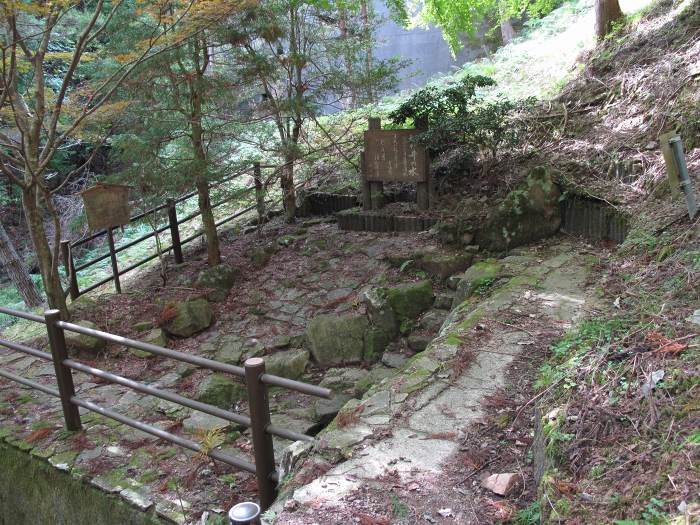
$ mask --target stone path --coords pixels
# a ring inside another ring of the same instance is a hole
[[[498,261],[498,277],[490,286],[484,298],[468,298],[454,309],[440,331],[440,337],[434,340],[425,351],[406,363],[398,376],[386,380],[369,391],[361,401],[350,402],[332,426],[320,436],[324,445],[320,456],[344,458],[325,474],[298,488],[288,487],[287,495],[292,502],[279,501],[275,525],[297,525],[314,523],[335,524],[356,522],[363,501],[378,500],[387,489],[387,478],[406,486],[428,487],[457,454],[461,435],[484,414],[483,398],[507,386],[505,378],[509,365],[531,345],[536,328],[546,326],[559,330],[577,322],[595,302],[594,285],[588,282],[590,261],[568,242],[560,242],[549,247],[520,250],[517,254]],[[433,523],[469,523],[448,516],[443,519],[438,515]],[[449,487],[432,487],[449,494]],[[352,422],[340,426],[340,420]],[[343,413],[355,416],[342,418]]]
[[[228,362],[239,362],[247,352],[277,351],[275,345],[304,331],[309,320],[320,314],[364,311],[361,294],[369,288],[409,278],[383,260],[386,256],[411,256],[418,251],[437,252],[437,243],[428,236],[340,232],[335,225],[321,222],[302,227],[269,225],[261,240],[256,234],[243,235],[224,247],[224,259],[235,266],[249,264],[250,249],[262,243],[273,243],[278,250],[264,265],[247,269],[225,301],[213,304],[216,324],[192,338],[169,340],[170,348],[211,357],[226,355]],[[63,431],[60,401],[0,378],[0,438],[109,493],[118,493],[133,505],[174,523],[192,522],[205,512],[214,513],[241,499],[255,499],[255,487],[252,476],[206,460],[100,416],[82,410],[84,431],[74,435]],[[206,432],[220,427],[221,449],[235,456],[251,458],[251,442],[247,433],[228,425],[222,420],[77,373],[75,377],[77,395],[174,433],[202,442]],[[102,353],[86,359],[96,366],[163,389],[193,397],[210,374],[167,359],[137,357],[112,344]],[[104,297],[86,303],[94,321],[101,327],[121,335],[139,338],[135,325],[157,314],[159,301],[166,301],[170,286],[160,291]],[[271,394],[274,423],[305,433],[317,425],[313,415],[325,410],[307,398],[276,391]],[[52,363],[0,348],[0,367],[44,384],[55,386]],[[147,290],[159,277],[141,275],[138,283],[124,283],[125,291],[137,285]],[[326,372],[310,366],[302,379],[317,384]],[[379,363],[370,372],[378,378],[386,377],[392,369]],[[17,324],[10,338],[21,338],[27,328]],[[32,339],[31,346],[45,349],[46,339]],[[192,285],[175,277],[173,289]],[[236,402],[233,410],[246,412],[246,402]],[[357,382],[371,373],[366,370],[357,369]],[[275,440],[278,452],[290,442]],[[30,333],[34,338],[41,330]]]

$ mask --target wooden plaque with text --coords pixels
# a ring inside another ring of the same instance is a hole
[[[428,178],[427,153],[424,147],[414,144],[411,139],[420,133],[416,130],[369,130],[364,133],[365,161],[364,173],[367,181],[375,181],[388,182],[392,181],[413,182],[426,182]]]

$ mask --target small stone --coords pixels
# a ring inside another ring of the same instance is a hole
[[[292,379],[299,379],[303,374],[309,361],[309,352],[302,349],[292,349],[294,350],[283,351],[264,357],[265,364],[267,373]]]
[[[502,473],[500,474],[495,474],[491,475],[482,482],[482,487],[489,490],[501,496],[505,496],[509,494],[518,483],[520,479],[520,475],[516,473]]]
[[[432,340],[431,336],[416,335],[412,335],[407,338],[407,343],[409,348],[415,352],[421,352],[425,350]]]
[[[388,367],[393,368],[400,368],[405,363],[408,358],[406,355],[396,352],[385,352],[382,357],[382,363]]]
[[[163,347],[167,346],[167,337],[164,331],[158,327],[149,331],[146,335],[141,338],[141,341],[158,346]],[[145,351],[133,348],[128,348],[129,353],[141,358],[147,358],[154,357],[157,355],[150,352]]]
[[[225,429],[230,425],[229,421],[198,411],[191,414],[193,415],[183,421],[183,430],[191,434],[205,434],[213,430],[220,429],[220,430]]]
[[[154,324],[150,321],[143,321],[134,324],[133,327],[137,332],[144,332],[152,329]]]
[[[67,330],[64,330],[65,340],[68,350],[93,354],[100,352],[105,349],[106,344],[105,340],[87,335],[81,334]],[[82,320],[73,323],[82,327],[97,330],[99,329],[96,324],[90,321]]]
[[[454,274],[466,270],[471,264],[473,258],[473,254],[461,254],[457,255],[425,255],[416,261],[416,266],[429,274],[441,279],[445,279]]]
[[[145,511],[152,507],[153,503],[144,492],[126,488],[119,493],[128,503],[136,507],[141,511]]]
[[[227,375],[219,373],[215,373],[208,376],[200,383],[197,391],[196,400],[205,403],[213,405],[223,409],[228,409],[237,401],[245,397],[246,390],[242,383],[232,379]]]
[[[700,325],[700,309],[696,309],[693,313],[688,319],[689,322],[698,325]]]
[[[450,310],[452,306],[453,296],[449,294],[440,294],[436,296],[435,301],[433,305],[434,308],[444,310]]]
[[[448,314],[443,310],[431,310],[422,317],[420,321],[420,327],[431,332],[438,332],[441,328]]]

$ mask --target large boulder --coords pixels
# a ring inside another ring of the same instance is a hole
[[[199,275],[195,283],[196,286],[207,290],[207,297],[210,301],[219,302],[225,300],[230,290],[233,286],[239,274],[239,270],[228,265],[220,264],[213,267],[203,270]]]
[[[426,280],[417,282],[405,284],[397,287],[380,289],[380,293],[383,293],[389,305],[396,316],[400,320],[411,320],[417,318],[420,314],[429,309],[432,305],[434,300],[434,296],[432,284],[430,280]]]
[[[504,250],[539,240],[552,235],[558,231],[561,223],[561,214],[559,200],[561,193],[549,170],[544,167],[538,167],[531,171],[523,182],[506,196],[502,203],[489,215],[484,226],[477,232],[476,241],[479,246],[491,250]]]
[[[68,351],[79,352],[90,354],[95,354],[105,349],[106,344],[105,340],[87,335],[86,335],[66,330],[64,332],[66,344]],[[93,322],[85,320],[80,320],[73,323],[86,328],[97,330],[100,329]]]
[[[471,265],[473,258],[473,254],[469,253],[463,254],[428,254],[424,255],[418,259],[415,264],[419,269],[423,270],[429,274],[443,280],[454,274],[464,271]]]
[[[264,357],[267,373],[292,379],[299,379],[303,374],[309,361],[309,352],[302,349],[296,349],[279,352]]]
[[[323,315],[312,319],[308,326],[307,336],[310,344],[312,354],[316,362],[321,366],[327,366],[360,361],[364,358],[365,334],[369,327],[369,321],[365,315],[347,315],[343,316]]]
[[[458,282],[456,292],[453,301],[453,308],[460,304],[467,298],[472,296],[480,289],[487,286],[497,278],[501,271],[502,265],[494,259],[487,259],[487,260],[476,263],[469,268],[460,278]]]
[[[200,298],[185,301],[174,306],[174,313],[171,319],[168,320],[163,327],[168,334],[179,337],[189,337],[209,327],[213,322],[213,315],[211,307],[209,303],[206,299]]]
[[[199,384],[196,395],[196,400],[205,403],[213,405],[223,409],[230,409],[233,404],[246,397],[246,388],[242,383],[234,380],[225,374],[215,373],[208,376]]]

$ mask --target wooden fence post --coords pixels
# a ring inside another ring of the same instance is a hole
[[[174,199],[167,199],[168,216],[171,238],[171,242],[175,263],[179,264],[183,263],[183,257],[179,231],[176,207]]]
[[[270,424],[270,417],[267,387],[261,380],[261,376],[265,373],[265,364],[263,358],[249,358],[244,364],[251,422],[251,431],[253,442],[257,482],[261,509],[265,511],[270,507],[276,497],[277,491],[276,482],[271,478],[275,471],[275,463],[272,436],[267,432],[267,428]]]
[[[62,405],[66,429],[72,431],[80,430],[82,426],[78,407],[72,403],[71,399],[75,394],[73,379],[71,370],[62,363],[68,358],[67,351],[63,329],[56,325],[60,319],[60,310],[49,310],[44,314],[58,388]]]
[[[380,181],[369,181],[370,206],[372,210],[376,210],[381,209],[384,205],[384,184]],[[368,118],[368,130],[381,130],[381,118]],[[365,162],[368,159],[364,159]]]
[[[63,260],[63,264],[69,283],[69,291],[71,300],[77,299],[80,295],[72,252],[72,249],[68,240],[62,240],[60,245]]]
[[[112,270],[115,287],[117,293],[121,294],[121,287],[119,277],[119,273],[115,249],[115,246],[113,232],[113,228],[107,228],[107,234]]]
[[[254,165],[254,178],[255,190],[256,204],[259,221],[259,225],[263,223],[265,211],[264,192],[264,188],[262,180],[261,171],[261,166],[259,162],[255,162]]]

